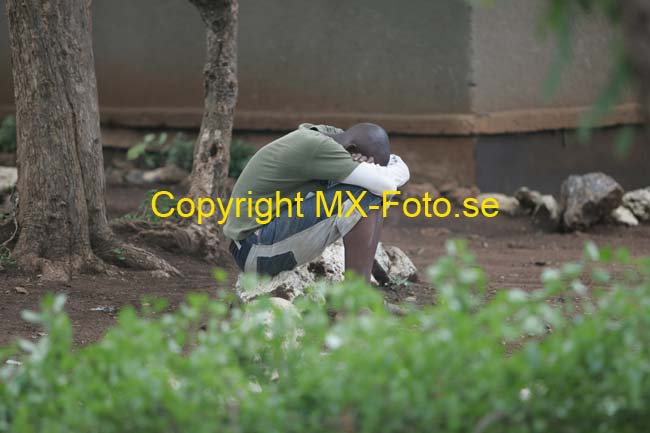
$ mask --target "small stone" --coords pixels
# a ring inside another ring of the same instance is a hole
[[[6,167],[2,166],[4,167],[0,167],[0,193],[12,190],[16,186],[18,176],[16,167]]]
[[[432,183],[428,182],[422,183],[415,183],[409,182],[405,187],[401,198],[404,199],[412,198],[421,199],[426,195],[433,200],[441,196],[439,192]]]
[[[90,311],[98,312],[102,312],[111,314],[117,312],[117,308],[113,306],[105,306],[101,305],[103,306],[98,306],[90,309]]]
[[[439,190],[441,194],[446,196],[448,194],[453,190],[459,187],[458,183],[455,181],[448,181],[439,186],[438,190]]]
[[[401,280],[408,281],[417,281],[417,269],[408,256],[400,249],[394,246],[387,246],[379,242],[374,260],[372,273],[379,283],[383,285],[393,284]]]
[[[622,187],[612,178],[599,172],[582,175],[571,175],[563,183],[561,189],[561,204],[564,211],[562,221],[565,229],[570,230],[584,229],[602,220],[621,204],[623,193]]]
[[[170,278],[170,274],[167,272],[163,270],[154,270],[150,272],[151,277],[153,278],[162,279],[166,279]]]
[[[452,190],[445,194],[443,194],[453,202],[457,204],[462,205],[464,201],[468,198],[474,198],[478,196],[480,192],[478,188],[474,186],[469,187],[458,187]]]
[[[561,209],[556,199],[551,195],[542,195],[538,204],[533,211],[532,216],[533,223],[540,228],[547,231],[555,231],[559,229],[561,222]]]
[[[106,182],[109,185],[121,185],[125,183],[125,178],[124,180],[125,175],[123,170],[111,167],[107,167],[105,172]]]
[[[630,191],[624,194],[622,200],[622,205],[629,209],[636,218],[641,221],[646,221],[650,220],[650,187],[646,187],[646,188]]]
[[[527,213],[531,213],[539,206],[542,201],[542,195],[539,191],[531,190],[525,186],[521,187],[515,191],[514,197],[519,201],[520,208],[523,212]]]
[[[172,164],[151,170],[132,170],[126,174],[125,179],[128,183],[136,185],[149,184],[174,184],[179,183],[185,179],[189,174],[188,172]]]
[[[27,295],[28,293],[28,292],[25,288],[20,286],[16,286],[15,289],[15,290],[17,293]]]
[[[637,226],[639,223],[638,219],[634,215],[631,210],[624,206],[620,206],[614,210],[611,214],[611,218],[617,223],[628,226]]]
[[[479,207],[482,206],[483,202],[490,198],[496,200],[498,204],[498,210],[508,215],[513,216],[517,214],[519,209],[519,201],[517,198],[508,196],[504,194],[498,193],[483,193],[476,196],[479,203]]]

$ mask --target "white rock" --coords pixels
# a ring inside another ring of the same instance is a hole
[[[635,217],[642,221],[650,220],[650,187],[646,187],[646,188],[629,191],[623,195],[622,204],[633,213]]]
[[[613,211],[612,210],[611,218],[618,223],[628,226],[638,226],[639,222],[633,213],[627,208],[623,206],[620,206]]]
[[[306,264],[299,266],[292,270],[282,272],[271,278],[260,278],[250,275],[240,274],[236,284],[235,290],[240,299],[244,302],[248,302],[260,296],[269,295],[291,301],[295,298],[304,294],[306,288],[313,284],[317,279],[332,282],[342,281],[344,277],[345,265],[345,254],[342,240],[339,240],[326,248],[320,257]],[[373,277],[380,283],[389,283],[394,281],[405,280],[415,281],[417,277],[417,269],[407,255],[398,248],[393,246],[385,246],[379,243],[373,268]]]
[[[413,281],[417,280],[417,269],[408,256],[400,249],[394,246],[386,246],[379,242],[373,265],[373,275],[380,284],[388,284],[397,281],[404,280]]]
[[[304,294],[304,289],[315,281],[313,275],[307,268],[309,264],[305,264],[293,270],[282,272],[270,279],[261,278],[257,278],[243,274],[239,274],[235,289],[237,294],[242,301],[248,302],[260,296],[269,295],[282,298],[291,301],[296,297]],[[250,281],[247,281],[247,277],[250,277]]]
[[[0,193],[4,192],[9,191],[14,188],[17,182],[17,167],[0,167]]]
[[[504,194],[498,193],[483,193],[476,196],[480,207],[486,199],[491,198],[496,200],[498,204],[498,210],[509,215],[514,215],[518,212],[519,208],[519,201],[517,198],[508,196]]]
[[[126,174],[125,178],[128,183],[137,185],[144,184],[160,183],[165,184],[174,184],[183,181],[189,174],[187,171],[172,164],[173,165],[167,165],[151,170],[132,170]]]

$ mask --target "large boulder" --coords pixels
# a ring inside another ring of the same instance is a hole
[[[564,228],[568,230],[574,230],[586,228],[609,216],[621,203],[624,189],[612,178],[602,173],[597,172],[583,175],[570,175],[563,183],[561,187],[561,206],[564,210],[562,221]]]
[[[262,295],[268,295],[285,299],[290,301],[299,296],[303,295],[306,288],[318,280],[333,282],[344,280],[345,260],[343,241],[340,240],[327,247],[319,258],[288,271],[284,271],[271,278],[257,278],[243,273],[239,275],[235,289],[237,294],[242,301],[248,302]],[[385,246],[379,243],[373,268],[373,276],[379,283],[384,284],[405,280],[414,281],[417,277],[417,270],[410,259],[399,248],[392,246]]]
[[[630,191],[624,194],[622,200],[623,206],[630,210],[639,221],[646,221],[650,220],[650,187],[646,187],[646,188]]]

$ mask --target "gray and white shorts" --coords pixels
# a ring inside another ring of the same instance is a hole
[[[243,240],[231,242],[230,251],[239,267],[242,271],[274,276],[282,271],[289,270],[317,258],[327,246],[344,236],[363,218],[361,212],[356,208],[347,216],[348,210],[354,206],[353,200],[349,198],[347,191],[358,201],[358,206],[367,213],[372,210],[380,209],[382,198],[360,187],[343,184],[338,184],[323,191],[323,197],[329,207],[335,199],[339,190],[341,195],[341,212],[335,212],[329,218],[323,210],[321,199],[321,216],[317,216],[316,208],[319,204],[315,195],[304,199],[300,207],[304,217],[298,218],[294,215],[290,218],[286,208],[282,211],[281,215],[258,229]]]

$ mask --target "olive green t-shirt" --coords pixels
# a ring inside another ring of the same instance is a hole
[[[278,190],[281,197],[294,200],[298,191],[304,199],[308,193],[327,188],[329,182],[339,183],[349,175],[358,165],[344,148],[333,139],[320,132],[334,133],[343,132],[339,128],[323,125],[301,124],[298,129],[262,147],[249,161],[235,184],[231,197],[233,203],[224,227],[224,233],[229,239],[240,240],[262,225],[256,221],[256,213],[249,217],[247,202],[241,201],[239,218],[235,216],[235,199],[251,197],[253,201],[260,198],[275,198]]]

